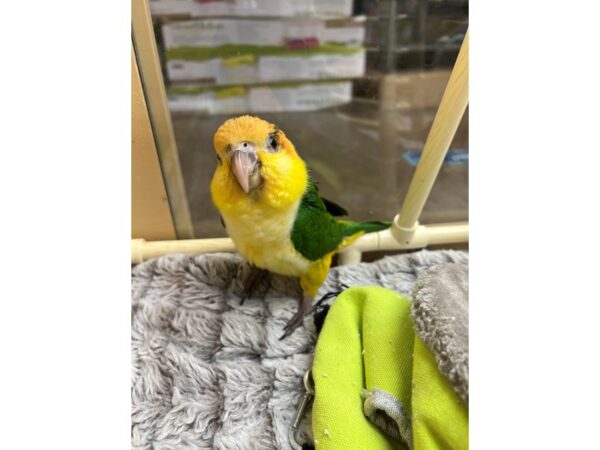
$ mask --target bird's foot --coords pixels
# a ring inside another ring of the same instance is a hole
[[[299,306],[297,311],[287,323],[284,328],[284,333],[279,340],[282,340],[288,336],[297,328],[302,324],[305,316],[311,309],[312,303],[312,299],[307,296],[303,296],[299,302]]]
[[[243,305],[246,299],[252,296],[253,293],[257,286],[268,276],[269,272],[266,270],[257,268],[256,266],[251,266],[250,273],[245,282],[245,286],[242,292],[240,305]]]
[[[332,303],[327,301],[334,298],[335,298],[341,294],[345,290],[350,287],[342,283],[340,286],[341,289],[337,291],[331,291],[326,293],[319,299],[315,302],[312,308],[312,312],[314,315],[314,321],[316,330],[317,330],[318,335],[321,331],[323,326],[330,307]]]
[[[325,293],[322,297],[317,300],[312,308],[312,312],[316,312],[321,309],[325,307],[329,308],[323,303],[332,298],[338,297],[341,293],[350,288],[346,284],[342,283],[340,285],[341,289],[337,291],[330,291]]]

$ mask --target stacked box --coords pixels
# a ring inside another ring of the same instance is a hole
[[[247,86],[223,87],[173,87],[168,90],[169,109],[174,112],[189,111],[202,111],[208,114],[231,114],[249,112],[254,113],[292,111],[310,111],[344,104],[351,101],[352,89],[352,81],[328,81],[326,82]]]
[[[216,17],[220,16],[243,17],[287,17],[308,16],[330,18],[347,17],[352,14],[352,0],[208,0],[150,0],[151,13],[155,16]]]
[[[364,21],[351,18],[353,0],[151,0],[152,15],[169,17],[160,20],[162,27],[165,69],[170,85],[168,90],[169,104],[172,111],[203,111],[210,114],[228,114],[248,112],[307,111],[349,103],[352,95],[352,79],[365,74],[366,55],[363,45],[365,37]],[[202,19],[182,20],[182,17],[202,17]]]
[[[297,80],[308,80],[350,78],[362,76],[365,70],[365,53],[362,43],[364,39],[364,26],[358,22],[329,23],[323,20],[307,19],[277,20],[210,19],[170,23],[163,26],[163,36],[166,53],[167,74],[171,81],[203,80],[222,85]]]

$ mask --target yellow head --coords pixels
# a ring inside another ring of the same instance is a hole
[[[242,116],[225,121],[214,135],[214,145],[218,162],[211,184],[211,193],[216,206],[222,211],[234,212],[256,204],[278,209],[289,206],[301,198],[307,186],[308,174],[304,163],[295,150],[294,146],[276,126],[259,118],[250,116]]]

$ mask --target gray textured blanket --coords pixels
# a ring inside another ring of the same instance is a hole
[[[195,256],[171,255],[139,264],[132,271],[132,445],[134,449],[290,449],[287,433],[303,391],[302,376],[310,364],[316,336],[311,315],[289,338],[279,341],[283,327],[297,309],[298,282],[289,278],[273,275],[258,288],[254,296],[240,306],[240,295],[250,267],[238,256],[229,253]],[[342,290],[343,286],[374,285],[390,288],[409,296],[419,275],[431,267],[450,262],[467,263],[467,253],[452,251],[422,251],[385,258],[377,262],[333,269],[318,294]],[[304,429],[305,436],[310,433],[308,417]]]
[[[468,265],[464,264],[450,263],[433,267],[419,276],[413,292],[412,317],[416,332],[422,340],[434,354],[439,370],[451,383],[454,389],[468,406],[469,375],[468,328]]]

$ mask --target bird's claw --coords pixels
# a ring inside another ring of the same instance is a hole
[[[298,310],[296,312],[284,327],[284,333],[278,340],[282,340],[289,336],[297,328],[302,324],[305,316],[311,309],[312,299],[308,297],[303,297],[299,304]]]
[[[243,305],[246,300],[251,297],[254,291],[259,284],[268,276],[269,272],[266,270],[260,269],[254,266],[251,267],[250,273],[246,280],[244,289],[243,290],[241,296],[240,306]]]
[[[283,335],[278,340],[283,340],[293,332],[297,328],[298,328],[303,321],[304,315],[300,308],[299,309],[284,327],[284,331]]]

